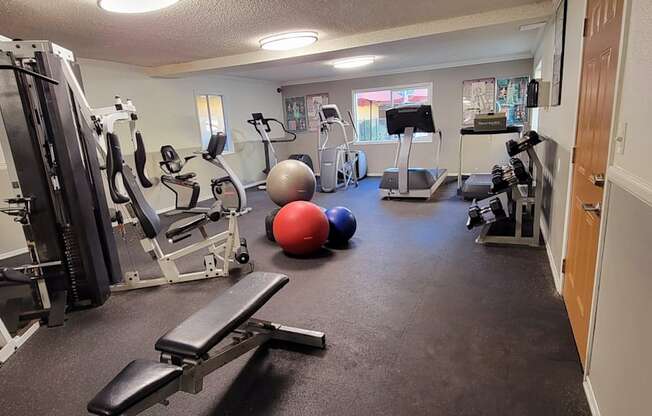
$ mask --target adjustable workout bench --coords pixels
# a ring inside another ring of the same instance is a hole
[[[154,348],[161,353],[160,362],[141,360],[132,361],[106,386],[89,403],[87,408],[90,413],[105,416],[133,416],[159,403],[167,404],[167,398],[178,391],[196,394],[203,390],[203,378],[207,375],[238,357],[270,340],[277,340],[325,349],[325,333],[289,327],[253,318],[253,314],[260,308],[290,280],[287,276],[273,273],[255,272],[249,275],[159,339]],[[234,334],[232,342],[222,347],[217,345],[230,334]]]

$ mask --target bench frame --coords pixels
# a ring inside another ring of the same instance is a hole
[[[204,357],[199,359],[162,352],[159,360],[164,363],[181,366],[183,370],[182,374],[160,389],[134,405],[123,413],[124,416],[131,416],[136,415],[159,403],[167,406],[169,403],[168,398],[177,392],[181,391],[192,394],[199,394],[203,389],[203,378],[246,353],[262,345],[271,340],[277,340],[321,349],[325,349],[325,334],[321,332],[291,327],[254,318],[250,318],[247,322],[231,333],[232,340],[229,344],[222,346],[217,346]]]
[[[228,227],[226,231],[210,236],[204,225],[197,228],[201,234],[202,240],[168,254],[164,253],[156,238],[151,239],[145,238],[141,239],[141,244],[145,252],[153,254],[163,274],[161,277],[141,280],[137,271],[126,272],[124,282],[110,286],[112,291],[123,291],[207,279],[217,277],[228,277],[231,263],[235,262],[234,258],[236,251],[240,246],[240,236],[237,218],[247,212],[247,210],[240,213],[233,211],[227,214],[228,220]],[[186,273],[180,273],[176,264],[176,260],[194,253],[207,248],[208,253],[204,258],[204,270]]]
[[[9,331],[0,317],[0,367],[33,335],[34,335],[40,326],[40,322],[36,320],[31,321],[27,326],[20,330],[18,334],[12,337]]]

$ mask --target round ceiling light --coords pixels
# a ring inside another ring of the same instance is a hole
[[[342,69],[347,69],[356,68],[364,66],[369,65],[375,62],[375,56],[359,56],[361,57],[356,57],[337,60],[331,63],[335,68]]]
[[[104,10],[117,13],[142,13],[154,11],[168,7],[178,2],[180,0],[102,0],[98,0],[98,6]]]
[[[304,31],[300,32],[293,32],[269,36],[259,40],[259,44],[262,49],[278,51],[283,51],[307,46],[313,44],[318,40],[318,35],[316,32],[308,31]]]

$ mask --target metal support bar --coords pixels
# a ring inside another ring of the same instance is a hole
[[[414,128],[412,127],[407,127],[401,137],[398,157],[397,162],[399,184],[398,187],[400,195],[409,193],[409,157],[413,140]]]
[[[40,326],[38,319],[32,322],[22,329],[18,335],[12,337],[1,318],[0,319],[0,366],[4,364],[32,335],[34,335]]]
[[[232,212],[228,214],[229,221],[227,230],[212,236],[204,236],[203,240],[168,254],[164,253],[156,239],[145,239],[141,241],[145,251],[154,253],[160,268],[163,273],[162,277],[140,280],[138,273],[128,273],[121,284],[111,285],[111,290],[115,292],[193,281],[217,277],[226,277],[229,273],[230,266],[234,261],[235,252],[240,243],[240,237],[237,217],[249,211],[245,210],[241,213]],[[207,249],[210,255],[214,256],[216,261],[221,259],[221,267],[215,267],[218,263],[214,262],[206,263],[204,270],[186,273],[180,273],[175,260],[204,249]]]
[[[512,186],[512,195],[515,205],[515,211],[514,215],[515,223],[515,230],[514,235],[492,235],[491,230],[492,224],[488,223],[484,225],[479,236],[475,241],[480,244],[494,244],[525,245],[536,247],[540,246],[540,224],[543,194],[543,169],[541,161],[533,148],[528,148],[527,152],[530,162],[530,172],[535,171],[535,179],[531,185],[528,185],[526,191],[525,186],[515,185]],[[523,220],[524,214],[532,212],[532,231],[531,236],[523,236]]]

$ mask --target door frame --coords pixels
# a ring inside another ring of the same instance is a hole
[[[608,203],[611,192],[612,184],[607,174],[605,183],[600,220],[600,229],[596,259],[596,268],[589,321],[589,325],[584,372],[584,383],[586,389],[590,372],[593,343],[596,321],[597,304],[599,296],[602,271],[602,261],[604,253],[604,240],[609,209]],[[614,143],[613,139],[618,130],[618,111],[620,107],[622,96],[622,80],[624,60],[627,50],[627,35],[630,23],[631,7],[632,0],[623,0],[623,15],[622,19],[618,59],[616,73],[614,104],[612,108],[610,138],[606,171],[612,166]],[[562,247],[563,259],[567,258],[569,234],[572,191],[573,193],[574,165],[571,157],[569,164],[569,173],[564,224],[563,240]],[[584,43],[583,38],[580,50],[582,61],[578,69],[580,74],[580,81],[577,86],[578,92],[577,110],[574,125],[575,144],[577,136],[579,113],[579,94],[581,90]],[[562,295],[565,282],[565,274],[561,271],[560,276],[561,281],[557,291]],[[585,0],[584,14],[587,15],[588,1]]]

